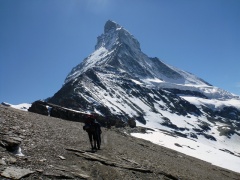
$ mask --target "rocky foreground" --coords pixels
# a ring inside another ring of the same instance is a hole
[[[83,124],[78,122],[74,122],[23,111],[0,105],[0,179],[100,179],[125,179],[164,179],[169,180],[185,179],[189,180],[210,179],[215,180],[240,179],[240,174],[221,168],[214,166],[209,163],[193,158],[172,150],[156,145],[144,140],[138,139],[130,136],[125,132],[144,130],[137,128],[133,129],[127,128],[114,128],[108,129],[102,128],[102,149],[94,153],[90,151],[90,146],[86,132],[82,128]],[[22,149],[20,153],[18,146]],[[20,156],[22,151],[24,156]]]

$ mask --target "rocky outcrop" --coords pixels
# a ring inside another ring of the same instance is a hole
[[[5,136],[2,136],[0,140],[0,145],[5,148],[7,148],[5,149],[11,152],[16,153],[17,153],[19,149],[19,147],[21,143],[22,139],[17,137],[12,137],[7,135],[3,135]]]
[[[66,150],[75,152],[75,155],[79,156],[92,161],[97,161],[103,164],[107,165],[131,170],[136,171],[147,173],[153,173],[150,169],[146,169],[141,167],[140,164],[137,163],[131,160],[124,158],[122,159],[125,160],[125,163],[123,163],[119,161],[107,158],[108,157],[101,156],[97,154],[91,153],[84,151],[72,148],[67,148]]]
[[[33,102],[31,106],[28,110],[29,112],[33,112],[44,115],[48,115],[47,103],[40,101],[37,101]]]
[[[85,113],[69,109],[62,107],[59,106],[54,104],[41,101],[35,101],[29,109],[28,111],[44,115],[46,115],[71,121],[81,122],[84,123],[86,118],[87,118],[87,113]],[[97,114],[93,114],[97,120],[101,125],[102,126],[107,127],[105,126],[112,127],[110,126],[120,127],[124,127],[128,125],[131,127],[136,127],[136,122],[133,120],[129,120],[128,123],[126,123],[120,119],[115,118],[117,117],[109,116],[106,118]]]

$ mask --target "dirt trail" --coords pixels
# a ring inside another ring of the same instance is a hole
[[[123,133],[129,129],[115,129],[117,128],[108,129],[102,128],[102,149],[94,153],[90,152],[90,146],[86,132],[82,128],[83,124],[22,111],[0,105],[0,172],[2,180],[10,174],[10,172],[15,170],[19,175],[14,178],[33,179],[108,179],[112,180],[119,179],[144,179],[185,179],[190,180],[209,179],[215,180],[240,179],[240,174],[214,166],[208,163],[166,148],[151,143],[147,141],[135,138]],[[6,150],[6,142],[12,141],[17,142],[21,142],[20,147],[24,156],[17,156],[11,153]]]

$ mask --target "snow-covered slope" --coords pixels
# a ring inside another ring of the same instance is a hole
[[[219,149],[235,157],[239,158],[240,154],[239,148],[240,140],[240,97],[217,87],[213,86],[192,74],[168,65],[157,58],[150,58],[141,51],[140,44],[128,31],[113,21],[107,21],[104,28],[104,33],[98,37],[98,41],[94,52],[90,55],[81,63],[73,68],[65,80],[63,87],[52,97],[48,101],[65,107],[83,111],[89,111],[97,113],[103,116],[111,116],[126,121],[129,119],[133,119],[137,121],[138,125],[168,132],[175,136],[183,138]]]
[[[231,139],[227,139],[221,138],[216,141],[209,141],[204,138],[200,138],[197,140],[176,136],[173,134],[157,129],[149,130],[145,134],[139,133],[131,133],[132,136],[150,141],[154,143],[183,153],[188,155],[208,162],[214,165],[222,167],[240,173],[240,157],[235,155],[228,150],[230,149],[234,152],[238,151],[240,147],[239,142],[239,137],[235,135]]]

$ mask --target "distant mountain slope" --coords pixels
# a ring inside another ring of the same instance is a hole
[[[94,112],[104,116],[110,115],[125,121],[130,118],[136,120],[139,126],[143,126],[167,130],[181,136],[195,140],[203,138],[213,142],[220,142],[224,148],[228,148],[232,153],[238,156],[240,155],[239,146],[227,146],[233,141],[230,137],[234,137],[234,142],[240,141],[240,97],[217,87],[213,86],[192,74],[168,65],[157,58],[150,58],[141,51],[140,44],[130,33],[121,26],[112,21],[107,21],[104,28],[104,33],[98,37],[98,41],[94,52],[85,59],[80,64],[73,68],[66,78],[63,87],[52,97],[48,101],[65,107],[83,111]]]

